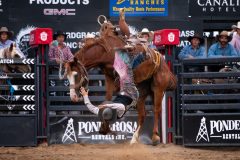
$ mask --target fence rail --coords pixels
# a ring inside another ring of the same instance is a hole
[[[179,82],[179,86],[177,92],[179,93],[178,102],[179,111],[176,116],[179,119],[175,122],[177,127],[175,137],[177,139],[182,139],[182,143],[186,146],[219,146],[220,143],[223,146],[240,145],[240,139],[236,138],[229,138],[230,134],[234,135],[238,133],[235,129],[230,130],[226,129],[232,126],[228,122],[238,121],[240,114],[240,74],[239,67],[240,58],[233,58],[229,57],[227,58],[216,58],[183,60],[180,64],[173,65],[178,68],[177,71]],[[223,122],[227,128],[220,131],[218,130],[214,133],[215,135],[210,134],[208,130],[215,131],[219,124],[221,126]],[[220,69],[225,66],[229,68],[235,68],[225,72],[212,71],[212,67]]]

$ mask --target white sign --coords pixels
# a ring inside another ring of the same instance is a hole
[[[48,34],[45,32],[41,32],[40,34],[40,38],[42,41],[46,41],[48,37]]]

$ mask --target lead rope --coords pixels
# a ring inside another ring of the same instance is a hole
[[[58,47],[58,50],[60,54],[60,58],[59,71],[59,78],[60,80],[64,79],[64,75],[66,74],[62,74],[63,60],[63,54],[62,49],[61,51]]]

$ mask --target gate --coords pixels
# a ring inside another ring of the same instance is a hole
[[[0,73],[0,122],[1,120],[0,127],[0,146],[37,146],[37,122],[38,106],[36,106],[35,99],[36,95],[35,88],[36,83],[34,78],[35,76],[35,69],[33,65],[35,61],[34,59],[0,59],[0,64],[13,65],[31,65],[32,71],[31,73]]]
[[[240,58],[216,58],[202,59],[184,60],[177,66],[180,66],[178,75],[179,83],[178,92],[180,94],[176,108],[177,126],[175,137],[176,142],[178,143],[182,141],[183,145],[188,146],[223,146],[240,145],[240,136],[239,132],[240,128],[240,85],[239,80],[240,76],[239,65],[236,63],[240,61]],[[220,72],[217,70],[224,67],[234,68],[226,72]]]

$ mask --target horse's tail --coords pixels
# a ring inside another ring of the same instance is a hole
[[[172,91],[176,89],[177,87],[177,78],[170,70],[170,74],[169,72],[170,76],[169,74],[170,78],[169,83],[167,87],[167,91]]]

